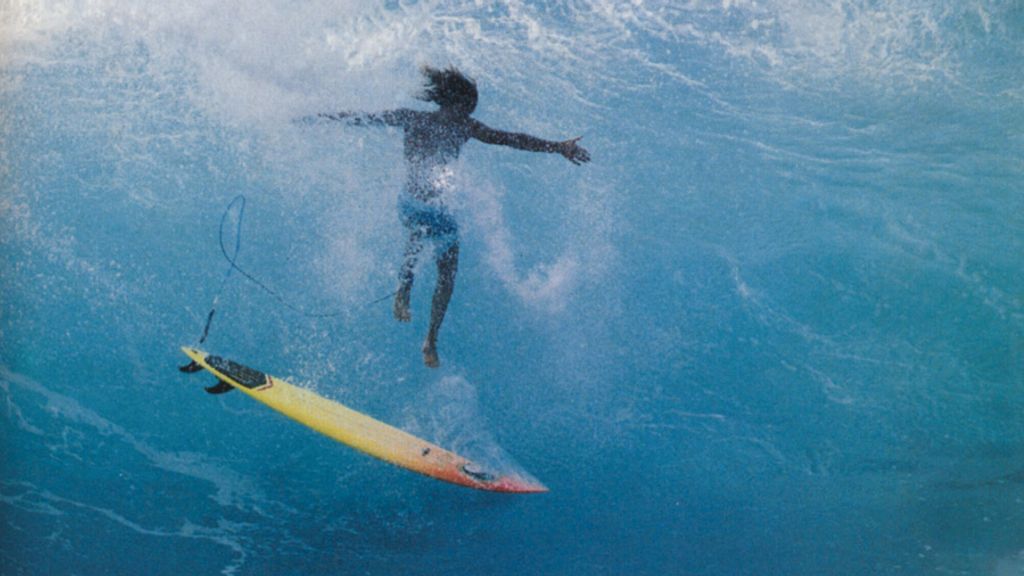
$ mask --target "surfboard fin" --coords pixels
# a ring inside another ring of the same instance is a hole
[[[183,366],[178,367],[179,371],[186,373],[194,373],[202,370],[203,369],[201,365],[194,361],[192,361],[188,364]]]
[[[218,384],[209,387],[205,387],[206,392],[210,394],[221,394],[226,393],[234,389],[232,385],[222,380],[218,380]]]

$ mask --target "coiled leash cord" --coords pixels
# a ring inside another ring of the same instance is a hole
[[[237,261],[241,246],[242,226],[247,198],[240,193],[232,199],[223,212],[220,220],[218,237],[221,254],[229,264],[211,304],[198,344],[203,344],[207,338],[222,294],[233,272],[237,272],[268,294],[289,310],[310,318],[328,318],[342,315],[347,310],[340,310],[329,312],[312,312],[295,305],[251,273],[241,267]],[[229,251],[225,241],[225,228],[232,211],[237,211],[233,248]],[[202,368],[194,362],[178,368],[183,372],[196,372]],[[393,297],[398,291],[393,292],[365,304],[368,307]]]

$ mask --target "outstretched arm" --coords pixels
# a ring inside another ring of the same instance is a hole
[[[473,120],[471,136],[484,143],[508,146],[522,150],[538,152],[560,153],[567,159],[577,165],[590,161],[590,156],[586,149],[578,145],[579,137],[564,141],[550,141],[526,134],[507,132],[491,128],[480,122]]]
[[[374,113],[344,111],[333,113],[320,113],[300,118],[299,122],[307,124],[315,124],[327,121],[336,121],[355,126],[405,126],[413,112],[406,109],[397,109]]]

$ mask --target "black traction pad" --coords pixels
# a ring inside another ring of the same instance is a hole
[[[206,362],[211,367],[233,380],[242,386],[249,389],[257,389],[269,386],[271,383],[268,376],[263,373],[248,367],[229,360],[224,359],[218,356],[211,355],[206,357]]]

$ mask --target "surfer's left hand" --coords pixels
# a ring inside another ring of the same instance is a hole
[[[559,153],[574,164],[579,165],[590,161],[590,156],[588,151],[584,148],[578,145],[578,142],[583,136],[567,140],[559,143]]]

